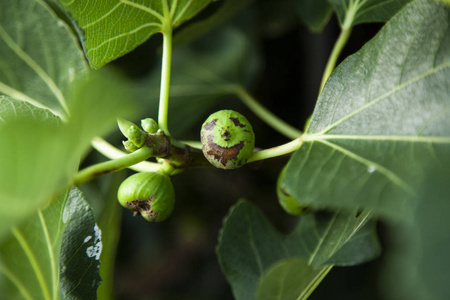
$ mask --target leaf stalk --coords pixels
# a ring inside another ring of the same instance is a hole
[[[160,96],[159,101],[158,124],[167,136],[171,136],[168,129],[168,119],[169,97],[170,80],[172,51],[172,29],[171,25],[164,26],[162,33],[163,35],[163,51],[162,60],[161,77]]]

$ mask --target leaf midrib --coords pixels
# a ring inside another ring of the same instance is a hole
[[[450,137],[436,136],[426,136],[404,135],[360,135],[330,134],[303,134],[303,142],[323,141],[328,140],[351,140],[374,141],[384,141],[401,142],[424,143],[450,144]]]
[[[308,265],[312,265],[313,262],[323,243],[326,237],[331,229],[333,223],[336,221],[337,213],[335,213],[332,220],[331,219],[324,233],[319,237],[319,241],[316,246],[314,250],[311,254],[310,258],[308,260]]]
[[[13,272],[3,264],[0,261],[0,272],[2,272],[17,288],[22,295],[26,300],[33,300],[33,298],[25,285],[19,278],[15,276]]]
[[[29,260],[32,267],[36,275],[38,281],[41,287],[44,298],[49,300],[52,299],[50,292],[43,273],[41,268],[34,254],[25,238],[21,232],[16,226],[12,230],[13,235],[17,240]]]
[[[38,213],[42,226],[42,230],[43,230],[47,245],[51,267],[52,281],[52,286],[53,294],[52,292],[53,299],[57,299],[58,285],[58,279],[56,271],[57,271],[56,263],[56,259],[53,248],[53,244],[52,244],[47,224],[41,210],[39,210]]]
[[[382,174],[392,182],[401,188],[409,194],[414,195],[414,189],[404,181],[396,174],[392,171],[385,167],[377,163],[359,155],[345,148],[332,143],[325,140],[318,140],[318,142],[325,144],[325,145],[338,151],[350,158],[360,163],[365,165],[369,168],[370,167],[375,167],[376,171]]]

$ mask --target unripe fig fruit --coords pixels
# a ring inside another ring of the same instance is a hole
[[[154,172],[147,172],[134,174],[123,181],[118,190],[118,200],[121,205],[133,211],[136,215],[140,215],[145,219],[152,222],[159,222],[164,220],[169,217],[173,210],[175,201],[175,194],[173,186],[169,177],[163,174]]]
[[[308,213],[310,210],[310,208],[305,206],[300,205],[295,201],[294,197],[287,192],[284,187],[283,183],[286,171],[287,168],[285,167],[280,174],[277,184],[277,194],[279,203],[284,210],[288,213],[294,215],[302,215]]]
[[[244,165],[253,152],[255,141],[255,136],[251,125],[245,117],[239,113],[231,110],[221,110],[209,116],[207,120],[203,123],[201,131],[201,138],[202,150],[205,156],[211,164],[218,168],[227,169],[233,169],[238,168]]]

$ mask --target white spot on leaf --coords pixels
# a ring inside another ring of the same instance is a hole
[[[367,170],[369,173],[372,173],[376,171],[376,167],[374,166],[369,166]]]
[[[87,243],[92,237],[93,236],[88,236],[84,239],[84,243]]]
[[[101,231],[97,225],[95,225],[94,228],[95,236],[93,241],[93,245],[88,247],[86,251],[87,256],[91,258],[93,257],[97,260],[99,260],[102,250],[103,246],[101,240]],[[87,237],[84,241],[86,242],[90,240],[91,237],[89,235],[89,239],[86,241]]]

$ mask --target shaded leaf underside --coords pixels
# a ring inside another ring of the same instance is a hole
[[[344,61],[330,77],[319,99],[308,131],[303,137],[304,145],[293,157],[288,166],[285,182],[286,188],[302,205],[341,207],[369,207],[389,215],[408,214],[413,207],[417,186],[421,183],[424,169],[449,167],[450,163],[448,156],[450,140],[450,38],[448,9],[433,2],[417,1],[407,7],[395,18],[384,27],[378,35],[357,53]],[[327,189],[317,188],[326,185]]]
[[[305,281],[299,283],[307,289],[310,283],[319,277],[334,264],[343,265],[350,265],[369,260],[378,255],[380,248],[376,239],[373,224],[366,223],[369,213],[365,212],[360,214],[344,212],[339,212],[309,215],[302,218],[293,232],[287,235],[279,233],[270,223],[260,210],[248,202],[239,202],[230,212],[225,221],[219,240],[217,251],[221,268],[231,285],[236,299],[255,299],[259,281],[265,276],[270,268],[286,259],[301,258],[303,262],[309,268],[303,273]],[[345,249],[344,246],[365,241],[370,245],[364,248],[352,247]],[[276,277],[266,283],[272,284]]]

